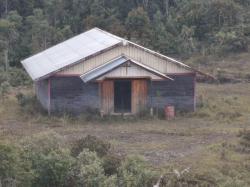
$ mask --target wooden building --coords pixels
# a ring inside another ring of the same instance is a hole
[[[142,110],[150,108],[163,108],[167,105],[173,105],[178,110],[194,111],[196,106],[195,93],[196,74],[200,72],[178,61],[111,34],[97,28],[94,28],[26,59],[21,62],[28,73],[35,83],[37,97],[44,108],[49,112],[70,112],[79,114],[89,109],[93,109],[105,114],[126,113],[135,114]]]

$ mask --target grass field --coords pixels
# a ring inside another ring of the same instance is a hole
[[[54,117],[38,114],[33,116],[24,113],[17,103],[14,90],[7,100],[3,101],[0,107],[0,140],[17,143],[24,137],[47,131],[54,131],[62,135],[69,144],[75,140],[88,135],[93,135],[110,142],[114,153],[123,157],[132,154],[138,154],[144,156],[149,163],[159,171],[167,167],[185,168],[190,167],[195,171],[210,171],[214,169],[238,171],[237,174],[245,173],[244,163],[248,161],[249,156],[240,152],[235,151],[239,140],[237,136],[239,131],[250,128],[250,84],[243,83],[237,84],[226,84],[222,85],[208,84],[198,84],[197,93],[197,103],[198,107],[196,112],[191,114],[179,115],[174,120],[170,121],[155,119],[129,119],[113,120],[111,119],[103,121],[99,119],[86,121],[82,119],[69,118],[68,116]],[[250,183],[248,177],[240,176],[245,179]]]

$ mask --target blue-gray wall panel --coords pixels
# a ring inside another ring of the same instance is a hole
[[[167,105],[174,105],[178,111],[179,110],[193,111],[195,107],[194,105],[195,103],[194,99],[195,91],[195,75],[193,74],[187,74],[185,75],[174,75],[170,76],[175,80],[173,81],[168,80],[162,81],[152,81],[149,87],[149,105],[150,105],[154,107],[163,108]]]
[[[56,111],[61,112],[66,111],[74,113],[80,113],[86,111],[86,109],[100,109],[100,104],[99,87],[98,83],[85,83],[78,77],[50,77],[51,93],[51,101],[50,99],[51,112]],[[148,105],[154,107],[163,108],[167,105],[174,105],[178,111],[179,110],[193,111],[195,107],[194,93],[195,89],[195,74],[188,74],[184,75],[173,75],[170,77],[174,78],[174,81],[167,80],[163,81],[155,81],[149,82],[148,99]],[[48,109],[48,80],[43,80],[36,83],[36,88],[37,96],[42,105],[46,109]]]
[[[37,98],[41,104],[42,106],[45,110],[48,110],[48,80],[46,79],[44,80],[42,80],[35,82],[35,86]]]
[[[61,112],[66,111],[74,113],[80,113],[85,111],[88,109],[99,109],[100,105],[99,94],[99,87],[98,83],[83,83],[83,81],[78,77],[52,77],[51,80],[51,110],[53,111],[57,111]]]

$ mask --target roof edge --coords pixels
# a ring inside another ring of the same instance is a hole
[[[83,80],[84,78],[85,77],[89,75],[94,72],[99,70],[113,62],[122,58],[126,59],[125,60],[125,61],[118,65],[95,77],[87,81],[86,82],[89,82],[90,81],[106,74],[107,73],[116,69],[126,62],[130,61],[132,63],[146,70],[147,71],[151,72],[151,73],[163,78],[169,79],[169,80],[173,81],[174,79],[154,69],[147,66],[132,59],[127,57],[126,55],[122,55],[109,61],[104,64],[101,65],[87,72],[86,72],[80,76],[81,79],[85,82],[85,81]]]
[[[127,41],[125,42],[134,46],[144,50],[152,54],[165,59],[166,60],[168,60],[172,62],[188,69],[196,72],[207,77],[214,79],[216,79],[215,77],[207,73],[201,72],[203,71],[197,70],[197,69],[185,64],[184,63],[177,60],[173,58],[167,56],[155,51],[148,48],[142,46],[133,42],[120,37],[103,30],[99,28],[95,27],[95,29],[96,29],[115,38],[125,41]]]
[[[49,77],[55,74],[56,73],[61,71],[65,69],[75,65],[79,63],[83,62],[93,57],[93,56],[97,56],[97,55],[105,53],[107,51],[111,50],[116,47],[122,44],[122,42],[120,42],[107,48],[97,52],[88,56],[73,63],[63,67],[53,72],[49,73],[48,74],[33,80],[33,81],[37,81],[48,78]]]
[[[173,58],[167,56],[160,53],[147,48],[133,42],[120,37],[108,32],[96,27],[95,27],[91,29],[90,30],[94,29],[104,33],[109,36],[114,38],[118,40],[120,40],[120,42],[116,44],[97,52],[75,62],[65,66],[47,74],[37,78],[33,78],[31,77],[33,81],[37,81],[48,78],[58,72],[62,71],[62,70],[75,65],[100,54],[102,54],[118,46],[123,45],[131,45],[138,48],[143,50],[156,56],[164,59],[165,60],[169,60],[169,61],[187,69],[195,72],[207,77],[214,79],[216,79],[215,77],[211,75],[200,71]],[[43,52],[42,51],[35,54],[22,60],[21,59],[21,63],[26,70],[26,68],[24,62],[27,59],[34,56],[39,54]],[[79,35],[77,35],[55,45],[56,46],[68,40],[70,40],[78,36]],[[53,46],[52,46],[45,50],[47,50],[53,47],[55,46]]]

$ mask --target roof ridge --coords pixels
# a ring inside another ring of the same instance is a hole
[[[21,63],[33,80],[35,81],[50,75],[67,67],[72,66],[82,61],[87,58],[91,57],[92,55],[96,55],[102,52],[118,45],[122,45],[124,46],[131,45],[164,59],[188,69],[201,73],[200,71],[172,58],[147,48],[128,40],[96,27],[91,29],[70,38],[46,49],[35,54],[21,61]],[[62,53],[60,52],[66,49],[67,47],[67,51],[71,50],[71,53]],[[96,47],[95,49],[92,45],[88,46],[89,41],[93,41],[93,43]],[[39,70],[39,66],[47,67],[42,70]],[[80,43],[79,45],[73,46],[74,43]],[[82,51],[79,54],[79,49]]]
[[[186,67],[188,68],[192,68],[191,67],[175,59],[168,56],[162,54],[151,49],[144,47],[143,46],[129,40],[125,39],[113,34],[101,29],[97,27],[92,28],[94,29],[98,29],[97,30],[102,32],[113,37],[117,39],[119,39],[123,41],[125,41],[129,43],[145,50],[147,50],[147,51],[160,56],[165,58],[173,62]]]
[[[94,29],[99,30],[97,31],[103,32],[103,33],[108,35],[116,39],[118,39],[122,41],[125,41],[123,40],[127,41],[129,41],[123,38],[113,34],[107,31],[101,29],[97,27],[95,27],[90,30]]]

